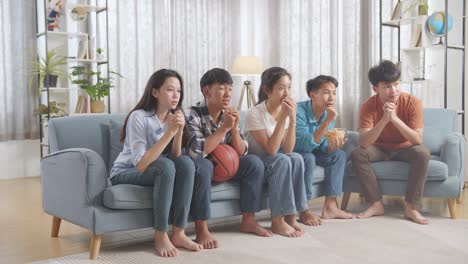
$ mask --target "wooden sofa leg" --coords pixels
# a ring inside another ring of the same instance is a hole
[[[344,192],[342,199],[341,205],[341,209],[344,210],[346,210],[350,198],[351,192]]]
[[[90,257],[88,257],[92,260],[95,260],[97,257],[99,253],[101,243],[102,235],[99,235],[93,234],[91,238],[90,245]]]
[[[456,219],[457,215],[456,217],[456,199],[454,198],[448,198],[447,201],[449,209],[451,219]]]
[[[60,229],[61,221],[62,219],[58,217],[54,216],[53,215],[52,224],[51,233],[51,237],[58,237],[59,229]]]

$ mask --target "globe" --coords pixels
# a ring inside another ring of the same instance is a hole
[[[432,14],[427,20],[427,26],[429,30],[430,33],[436,36],[444,36],[446,32],[445,31],[445,21],[448,21],[447,26],[449,32],[452,29],[453,25],[453,19],[451,15],[448,15],[448,19],[446,19],[445,13],[442,11],[437,11]]]
[[[87,15],[87,9],[85,7],[77,6],[78,7],[74,7],[71,11],[71,18],[76,21],[82,21],[86,19]]]

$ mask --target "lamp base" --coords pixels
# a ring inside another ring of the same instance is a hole
[[[247,108],[251,108],[250,107],[255,105],[256,103],[256,101],[255,96],[253,92],[253,88],[251,86],[251,81],[247,80],[243,82],[243,85],[240,98],[239,99],[238,105],[237,109],[240,111],[241,109],[244,95],[246,92],[247,102]]]

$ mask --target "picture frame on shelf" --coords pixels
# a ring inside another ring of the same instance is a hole
[[[64,7],[64,0],[49,0],[47,6],[47,30],[50,31],[61,31],[64,27],[63,23]]]

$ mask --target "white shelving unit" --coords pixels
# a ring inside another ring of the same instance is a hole
[[[384,14],[385,8],[383,4],[385,2],[387,8],[389,4],[396,5],[396,1],[388,0],[380,0],[380,59],[397,59],[401,68],[401,85],[403,90],[413,94],[421,99],[425,107],[437,107],[455,109],[460,117],[461,129],[464,134],[465,120],[464,116],[465,110],[465,34],[466,4],[464,0],[450,1],[451,8],[449,9],[449,0],[429,0],[429,15],[417,15],[417,5],[414,10],[401,5],[401,10],[405,10],[401,19],[387,20],[392,14]],[[454,17],[454,28],[450,31],[445,28],[446,35],[439,39],[429,34],[426,24],[428,17],[435,11],[442,11]],[[397,58],[383,58],[383,42],[389,43],[393,47],[397,46]],[[413,44],[418,31],[422,32],[418,46]],[[461,76],[453,77],[456,71],[460,71],[461,67]],[[388,42],[390,36],[397,37],[392,41]],[[456,79],[461,81],[455,83]],[[458,30],[454,30],[456,25]],[[457,60],[461,58],[461,63]]]
[[[58,115],[51,113],[51,103],[64,104],[63,110],[65,115],[75,115],[77,110],[77,106],[80,96],[87,97],[87,105],[78,111],[88,114],[90,110],[89,104],[90,100],[89,96],[77,85],[71,82],[75,77],[71,76],[72,66],[83,66],[91,70],[101,72],[101,76],[105,78],[109,76],[108,57],[108,17],[107,0],[36,0],[37,22],[37,50],[38,56],[45,58],[47,52],[54,50],[61,56],[66,57],[66,64],[61,67],[64,72],[68,72],[70,79],[64,78],[58,80],[56,87],[43,87],[40,99],[40,104],[47,106],[48,112],[47,114],[38,115],[40,125],[41,155],[42,156],[48,153],[47,135],[47,124],[49,119]],[[79,20],[73,20],[72,12],[76,7],[86,11],[86,18]],[[55,22],[52,27],[48,22],[49,14],[53,14],[53,9],[57,14]],[[104,50],[103,58],[97,59],[96,52],[97,47]],[[105,98],[106,108],[105,112],[110,113],[110,98]],[[87,49],[87,53],[82,51]]]

